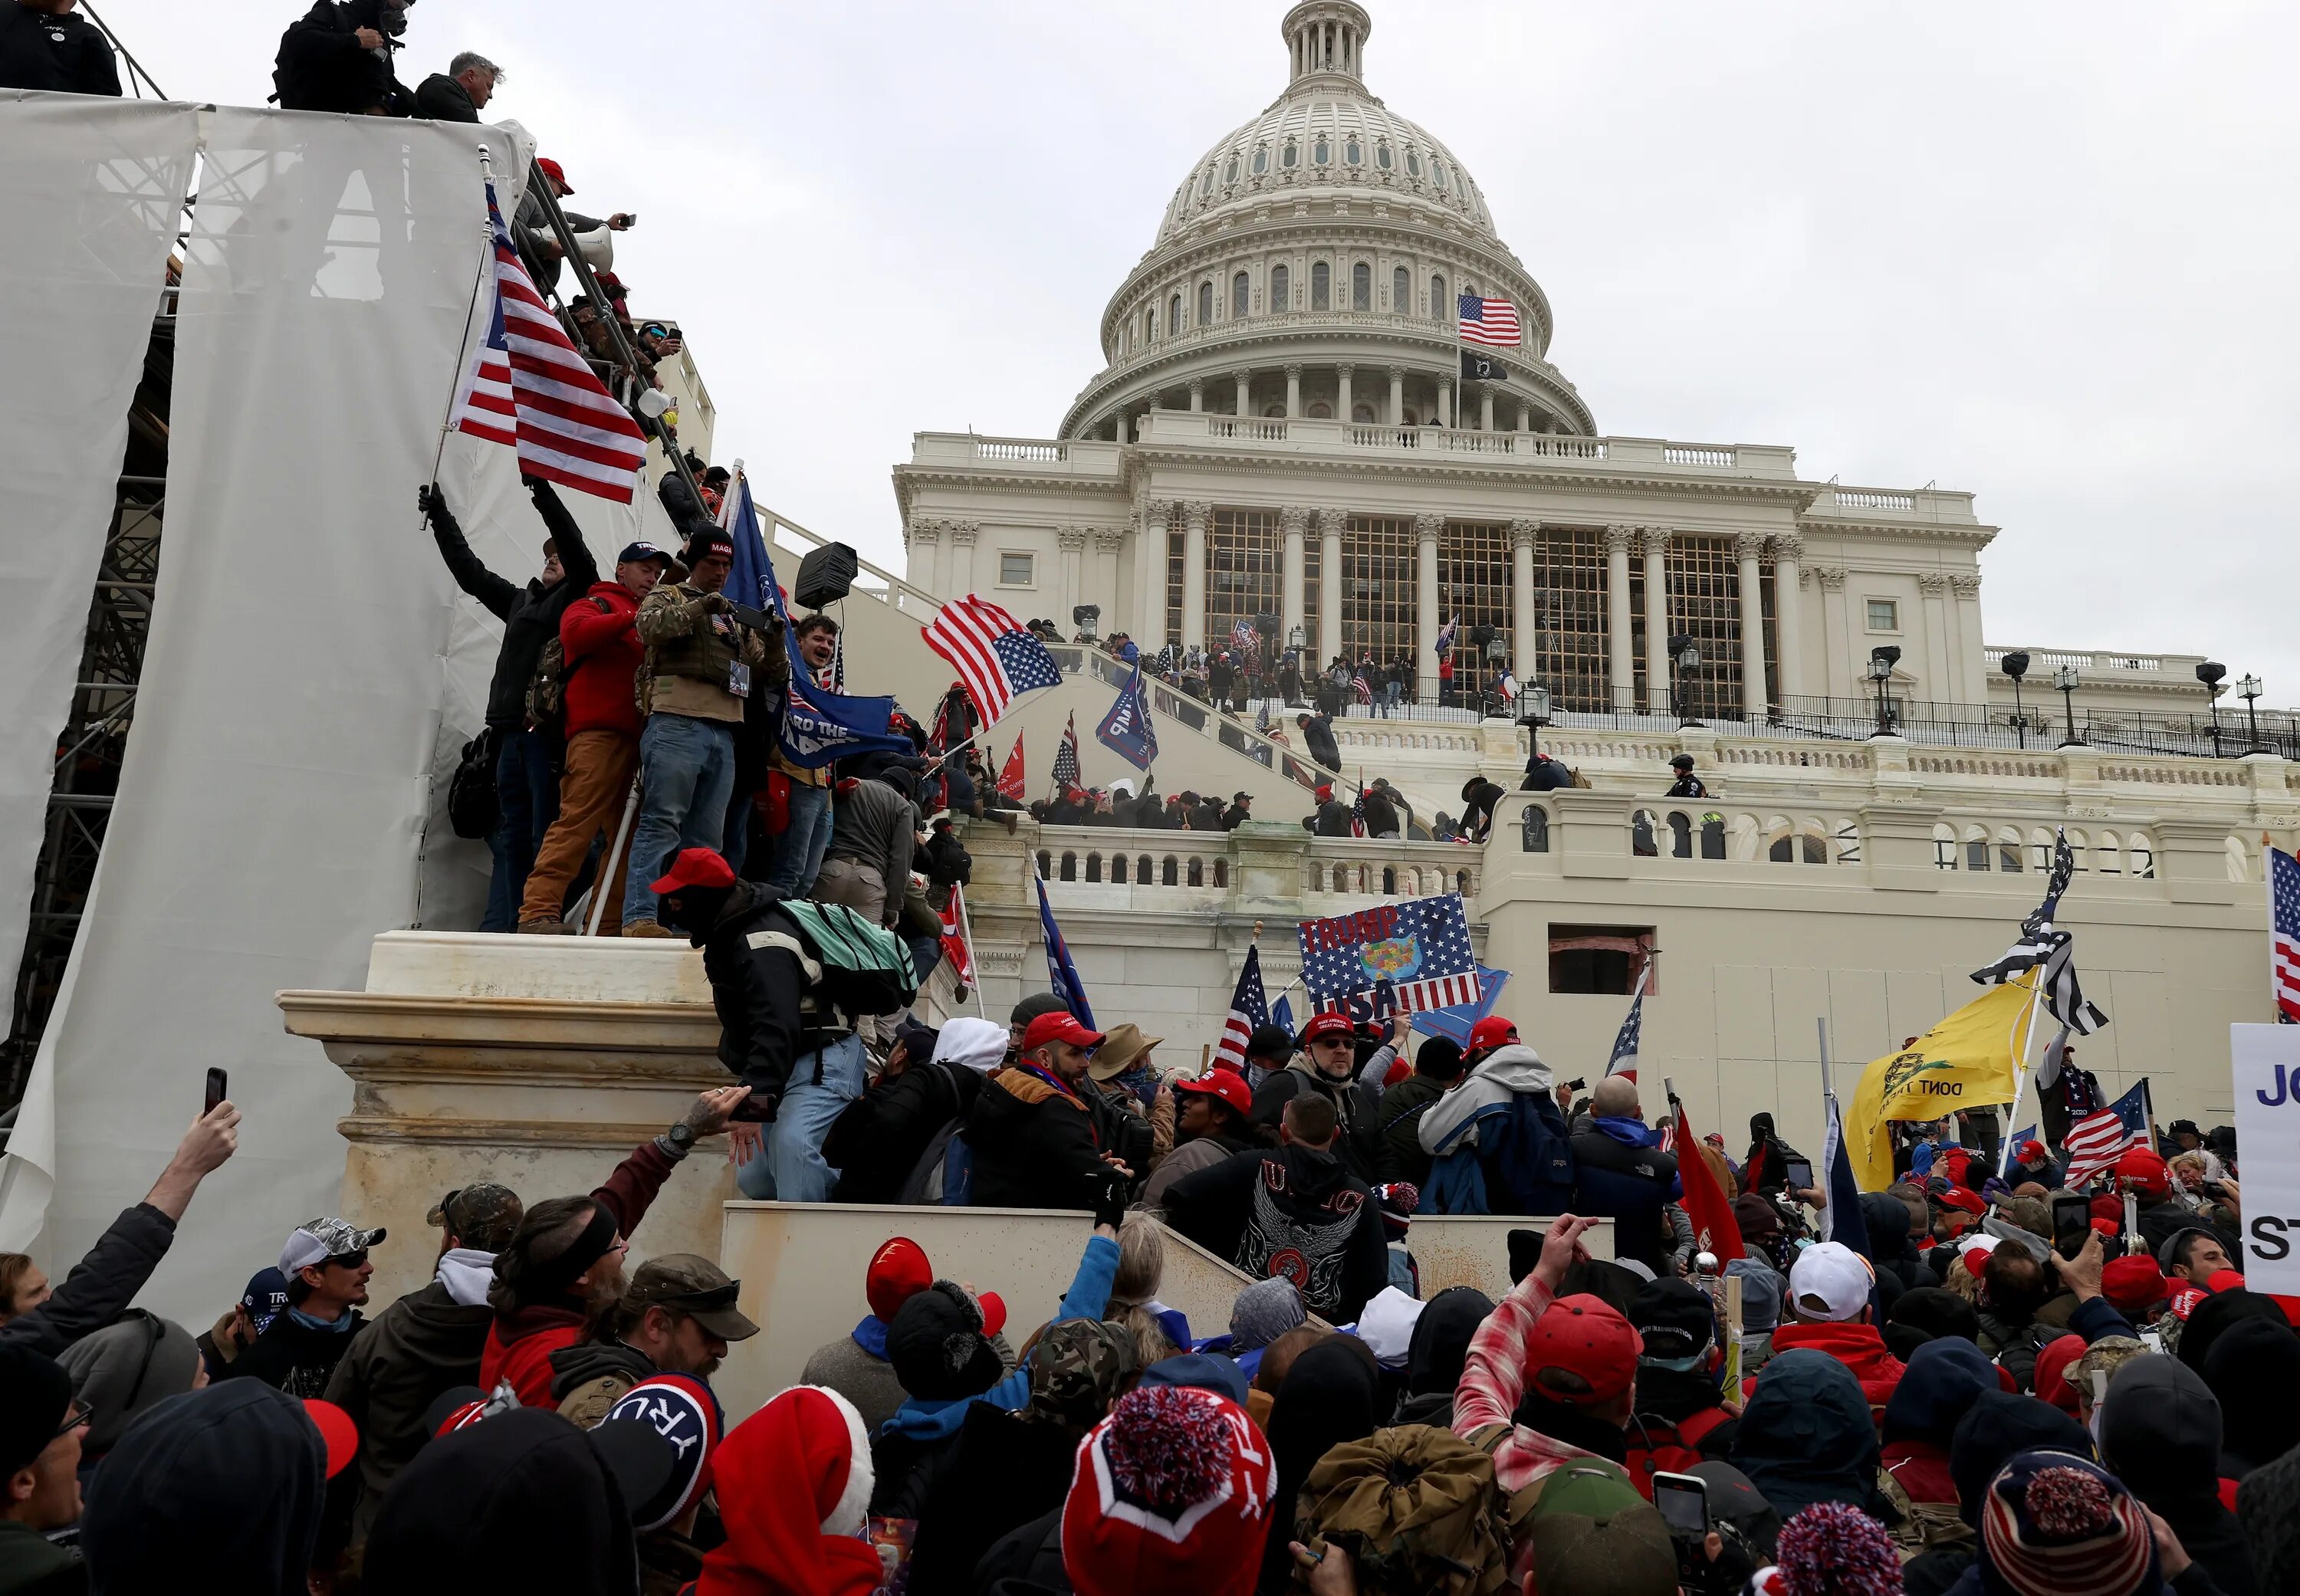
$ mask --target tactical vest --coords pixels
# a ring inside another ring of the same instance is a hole
[[[728,685],[731,665],[740,657],[741,631],[733,628],[721,632],[708,615],[698,617],[696,628],[684,636],[665,638],[648,645],[643,665],[635,680],[636,701],[642,712],[651,712],[653,680],[659,676],[687,677],[708,682],[724,690]],[[700,590],[682,583],[669,589],[688,602],[705,596]]]

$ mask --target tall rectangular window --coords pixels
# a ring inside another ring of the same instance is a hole
[[[1182,601],[1185,564],[1185,535],[1170,515],[1165,524],[1166,561],[1164,641],[1179,645],[1182,636]]]
[[[1279,517],[1274,510],[1214,508],[1208,529],[1205,635],[1211,646],[1229,637],[1241,620],[1250,626],[1259,614],[1280,612],[1283,541]]]
[[[1689,636],[1701,654],[1701,664],[1689,673],[1679,672],[1685,707],[1695,718],[1738,718],[1742,715],[1741,625],[1738,558],[1732,538],[1679,534],[1671,538],[1665,561],[1669,595],[1669,636]]]
[[[1319,262],[1312,264],[1311,270],[1311,310],[1329,310],[1331,297],[1330,286],[1331,268],[1326,262]]]
[[[1608,708],[1606,567],[1601,532],[1597,528],[1544,528],[1534,545],[1534,637],[1529,657],[1521,652],[1517,658],[1530,677],[1521,686],[1538,682],[1550,690],[1554,708],[1594,713]]]
[[[1440,586],[1438,614],[1440,627],[1459,617],[1452,654],[1455,693],[1463,695],[1482,686],[1492,669],[1484,647],[1472,642],[1472,634],[1480,627],[1491,627],[1505,644],[1505,659],[1513,663],[1512,601],[1512,539],[1506,524],[1448,524],[1440,540],[1438,568]]]
[[[1411,518],[1351,517],[1343,543],[1338,596],[1343,648],[1354,662],[1370,651],[1384,667],[1399,659],[1416,660],[1417,530]]]

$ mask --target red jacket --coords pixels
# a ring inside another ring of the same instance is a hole
[[[595,583],[585,595],[570,603],[562,617],[560,634],[565,662],[566,733],[570,736],[588,730],[611,730],[636,737],[643,726],[635,696],[634,679],[646,651],[634,628],[639,601],[621,582],[610,580]]]
[[[1933,1442],[1906,1437],[1884,1446],[1880,1457],[1880,1467],[1892,1475],[1913,1503],[1956,1503],[1959,1499],[1950,1471],[1948,1451]]]
[[[510,1380],[522,1407],[555,1407],[550,1393],[553,1374],[550,1353],[575,1343],[588,1318],[581,1303],[571,1299],[563,1302],[535,1304],[506,1313],[499,1311],[483,1348],[479,1384],[490,1392],[500,1380]],[[676,1164],[652,1141],[638,1147],[590,1195],[616,1216],[619,1232],[626,1238],[637,1228]]]
[[[1876,1326],[1866,1323],[1788,1323],[1775,1331],[1771,1344],[1772,1356],[1800,1348],[1821,1351],[1840,1360],[1856,1376],[1875,1416],[1880,1417],[1906,1367],[1887,1349]],[[1753,1391],[1754,1380],[1746,1384]]]

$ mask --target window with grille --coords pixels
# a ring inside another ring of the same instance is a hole
[[[1446,278],[1441,275],[1433,275],[1430,280],[1429,316],[1432,320],[1442,322],[1448,320],[1451,310],[1446,292]]]
[[[1330,308],[1330,267],[1326,262],[1316,262],[1311,267],[1311,310],[1325,310]]]
[[[1250,279],[1247,273],[1242,270],[1234,274],[1231,284],[1231,318],[1240,320],[1246,318],[1249,312]]]
[[[1512,541],[1506,525],[1448,524],[1439,540],[1439,626],[1459,617],[1452,654],[1454,689],[1458,695],[1481,688],[1490,670],[1484,648],[1471,639],[1479,627],[1492,627],[1506,644],[1512,643]],[[1514,659],[1513,648],[1504,657]]]
[[[1354,661],[1370,650],[1385,665],[1401,657],[1416,658],[1417,532],[1412,519],[1353,516],[1343,541],[1339,598],[1343,647]]]
[[[1283,312],[1290,310],[1290,272],[1287,266],[1280,264],[1271,269],[1271,308],[1273,312]]]
[[[1208,527],[1205,633],[1210,644],[1228,638],[1240,621],[1251,625],[1256,615],[1280,611],[1283,537],[1279,514],[1270,511],[1215,508]]]
[[[1356,312],[1369,312],[1371,308],[1371,268],[1368,263],[1359,262],[1352,266],[1352,309]]]
[[[1181,622],[1185,561],[1185,536],[1169,517],[1166,527],[1167,554],[1164,641],[1179,644],[1182,635]]]
[[[1678,671],[1684,708],[1696,718],[1741,716],[1742,678],[1739,642],[1741,619],[1738,591],[1738,561],[1732,538],[1680,535],[1671,538],[1665,561],[1669,603],[1664,636],[1689,635],[1701,654],[1701,664],[1689,672]]]
[[[1410,273],[1405,267],[1400,266],[1394,270],[1391,309],[1393,312],[1402,314],[1410,313],[1412,295]]]
[[[1204,282],[1200,285],[1198,291],[1198,320],[1201,327],[1212,323],[1214,318],[1214,290],[1212,282]]]
[[[1554,708],[1577,711],[1599,711],[1608,707],[1605,561],[1601,532],[1596,528],[1543,528],[1533,546],[1535,639],[1529,654],[1513,649],[1512,661],[1529,674],[1522,686],[1537,682],[1549,689]]]

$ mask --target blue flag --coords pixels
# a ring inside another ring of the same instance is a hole
[[[1067,945],[1051,910],[1043,877],[1034,877],[1048,966],[1051,989],[1079,1023],[1093,1030],[1095,1024],[1088,998],[1071,960]]]
[[[1159,752],[1154,727],[1150,720],[1141,686],[1141,668],[1138,659],[1127,683],[1121,688],[1115,702],[1096,728],[1097,740],[1138,769],[1147,771]]]
[[[796,673],[789,685],[780,737],[782,752],[794,764],[812,769],[848,757],[879,751],[907,756],[913,751],[909,738],[888,730],[896,701],[890,696],[863,698],[842,696],[804,683]]]
[[[1281,996],[1270,1006],[1270,1024],[1286,1031],[1291,1035],[1297,1029],[1288,997]]]
[[[722,590],[732,601],[765,611],[787,623],[788,619],[763,535],[759,525],[746,477],[738,473],[722,504],[722,528],[729,532],[732,546],[730,569]]]
[[[1422,1034],[1445,1037],[1466,1048],[1472,1026],[1493,1010],[1502,987],[1511,977],[1509,971],[1479,965],[1476,968],[1480,985],[1480,996],[1475,1002],[1442,1009],[1417,1011],[1412,1017],[1412,1027]]]
[[[1861,1192],[1846,1143],[1839,1106],[1832,1093],[1826,1097],[1826,1125],[1823,1152],[1827,1205],[1821,1215],[1822,1239],[1838,1242],[1866,1258],[1871,1257],[1871,1243],[1860,1202]]]

